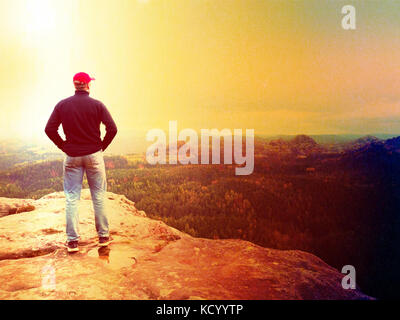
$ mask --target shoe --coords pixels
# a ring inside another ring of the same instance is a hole
[[[78,241],[69,241],[67,244],[67,251],[70,252],[75,252],[79,251],[78,245]]]
[[[98,245],[101,247],[105,247],[109,245],[112,241],[113,240],[109,237],[99,237],[99,240]]]

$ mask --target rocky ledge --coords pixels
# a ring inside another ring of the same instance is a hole
[[[83,190],[79,208],[81,241],[79,253],[67,254],[65,247],[65,198],[63,193],[52,193],[38,200],[29,200],[0,198],[1,213],[0,218],[0,299],[286,299],[370,299],[358,290],[346,290],[341,287],[342,274],[312,254],[300,251],[284,251],[264,248],[243,240],[214,240],[192,237],[173,228],[160,221],[148,218],[144,212],[136,209],[133,203],[124,196],[107,192],[107,206],[113,243],[107,248],[98,249],[94,221],[94,216],[89,190]]]

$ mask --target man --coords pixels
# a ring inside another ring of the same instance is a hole
[[[63,165],[64,189],[66,200],[66,219],[67,249],[69,253],[79,251],[78,246],[79,237],[77,204],[80,198],[83,176],[85,171],[90,189],[95,215],[95,224],[99,239],[99,246],[104,247],[110,243],[109,227],[105,207],[105,200],[107,184],[103,153],[114,138],[117,132],[117,127],[109,112],[103,103],[90,97],[90,82],[95,79],[82,72],[74,76],[73,81],[75,88],[75,95],[61,101],[56,105],[46,125],[45,132],[50,139],[66,154]],[[101,141],[100,126],[101,122],[106,126],[106,135]],[[61,123],[67,141],[62,139],[58,133],[58,128]]]

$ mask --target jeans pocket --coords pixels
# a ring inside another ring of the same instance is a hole
[[[91,165],[91,167],[98,167],[104,165],[104,160],[102,152],[103,151],[99,151],[90,155],[89,156],[89,161]]]
[[[64,166],[67,167],[76,167],[78,163],[78,159],[75,157],[71,157],[67,155],[66,155],[64,159]]]

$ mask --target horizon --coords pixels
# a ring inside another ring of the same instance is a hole
[[[385,140],[400,136],[400,134],[374,133],[368,134],[353,133],[345,134],[306,134],[302,133],[296,134],[259,134],[255,133],[254,138],[256,139],[265,139],[270,140],[283,138],[286,139],[291,139],[297,136],[302,135],[308,136],[314,139],[318,144],[343,143],[350,142],[357,139],[369,136],[375,137],[381,140]],[[119,136],[117,135],[114,141],[105,152],[106,155],[131,154],[140,154],[144,155],[152,142],[145,140],[145,132],[141,135],[131,136],[127,135]],[[16,137],[2,138],[0,136],[0,143],[5,142],[12,144],[32,145],[46,150],[46,152],[57,153],[63,154],[63,152],[56,147],[51,141],[45,138],[35,139],[28,139]],[[323,140],[323,138],[332,138],[332,141]],[[334,137],[344,140],[335,141]],[[179,139],[176,141],[184,141]],[[245,134],[243,138],[245,140]]]

